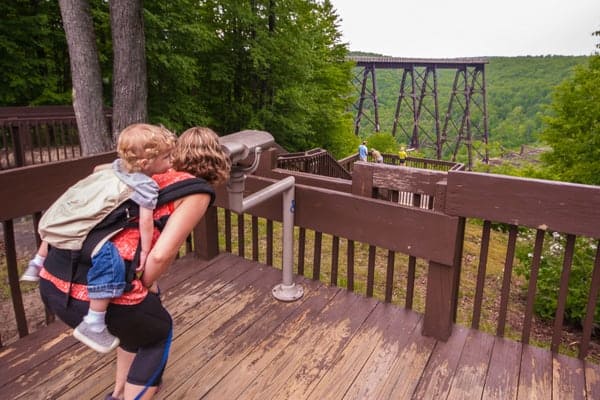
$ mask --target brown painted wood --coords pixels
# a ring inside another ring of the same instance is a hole
[[[320,372],[319,365],[328,365],[349,339],[360,326],[375,306],[375,301],[366,302],[357,295],[347,292],[340,292],[335,297],[317,318],[311,326],[282,352],[278,354],[272,361],[269,368],[262,371],[256,378],[243,392],[239,397],[252,398],[303,398],[299,396],[276,395],[279,391],[286,392],[300,390],[302,386],[296,386],[295,382],[301,379],[312,380],[311,374]],[[348,309],[352,309],[357,312],[352,314],[352,318],[341,319]]]
[[[585,387],[588,400],[595,399],[600,399],[600,364],[593,364],[587,361],[584,361],[585,383]]]
[[[189,398],[228,399],[256,397],[274,399],[425,399],[458,398],[510,399],[517,397],[530,399],[571,398],[596,399],[600,390],[600,366],[564,356],[552,359],[550,351],[531,346],[523,346],[523,355],[519,343],[455,325],[448,342],[439,342],[421,335],[422,315],[301,277],[294,279],[305,288],[305,296],[299,302],[281,303],[271,297],[271,287],[282,279],[280,270],[224,253],[207,262],[189,255],[177,260],[160,282],[164,304],[175,319],[175,336],[160,398]],[[0,388],[3,398],[103,399],[113,385],[114,355],[99,355],[75,341],[62,323],[56,323],[0,350]]]
[[[352,194],[369,198],[373,196],[373,190],[374,186],[373,181],[373,170],[370,168],[368,163],[358,162],[354,164],[352,172],[352,187],[351,192]]]
[[[392,389],[395,382],[394,377],[390,377],[389,373],[400,356],[406,344],[410,342],[410,338],[414,337],[412,334],[419,331],[421,319],[418,315],[401,311],[399,315],[392,319],[385,332],[388,332],[397,337],[397,340],[387,340],[385,336],[382,339],[371,344],[375,346],[364,363],[362,364],[358,375],[354,377],[349,377],[339,384],[346,386],[350,385],[343,397],[345,399],[386,398],[381,396],[387,379],[388,377],[393,382],[388,382],[387,387],[388,393]],[[365,355],[357,355],[363,359]]]
[[[10,170],[0,171],[0,186],[6,190],[10,188],[11,202],[3,202],[0,211],[0,221],[9,220],[38,212],[44,210],[53,202],[70,186],[89,174],[93,172],[93,168],[97,165],[109,162],[115,159],[117,155],[113,152],[93,156],[58,162],[48,163],[41,165],[29,166]]]
[[[520,178],[491,174],[449,171],[448,178],[446,212],[451,215],[480,218],[517,225],[592,237],[596,238],[600,237],[600,187],[560,182]]]
[[[225,374],[218,385],[212,388],[207,394],[206,399],[230,399],[239,398],[242,391],[255,380],[260,373],[269,367],[271,363],[308,329],[305,321],[317,318],[333,297],[337,294],[337,290],[328,290],[324,292],[318,289],[311,289],[315,291],[319,290],[318,296],[307,298],[300,308],[293,312],[277,330],[274,335],[264,336],[261,342],[256,345],[252,353],[241,359],[236,366]],[[316,281],[303,281],[303,285],[311,287],[311,283],[316,286]]]
[[[409,256],[408,260],[407,273],[407,284],[405,304],[405,308],[412,309],[414,298],[414,289],[416,269],[416,258],[413,256]]]
[[[332,236],[332,244],[331,267],[331,271],[330,284],[337,287],[338,278],[339,256],[339,247],[340,239],[336,236]]]
[[[386,278],[385,291],[385,297],[384,301],[387,303],[391,303],[392,301],[394,281],[394,271],[395,253],[391,251],[388,251],[387,260]]]
[[[367,319],[345,348],[340,356],[307,398],[317,400],[330,397],[334,393],[342,394],[346,392],[361,370],[378,346],[383,346],[382,342],[388,334],[392,334],[391,330],[395,331],[407,322],[398,309],[380,303]]]
[[[409,192],[428,195],[432,197],[436,195],[437,187],[438,182],[446,180],[447,173],[445,172],[415,168],[407,167],[398,168],[397,166],[383,164],[357,165],[357,168],[371,168],[373,171],[373,186],[403,192]]]
[[[361,197],[329,190],[296,185],[296,202],[295,225],[321,232],[395,251],[452,266],[455,258],[455,244],[460,219],[428,210],[400,206],[389,202]],[[272,220],[281,221],[281,198],[276,196],[251,209],[252,214]],[[246,180],[246,188],[251,194],[273,182],[263,178],[249,176]],[[228,200],[226,195],[217,197],[216,205],[225,206]],[[412,228],[399,230],[398,226],[404,226]],[[370,209],[369,213],[363,213],[364,209]]]
[[[510,225],[509,229],[509,233],[505,263],[503,274],[503,282],[501,292],[501,298],[498,319],[497,332],[497,336],[503,336],[505,328],[507,311],[509,299],[513,264],[516,245],[516,240],[518,231],[518,227],[514,225]]]
[[[238,255],[241,257],[245,257],[245,221],[244,214],[237,214],[237,233],[238,251]]]
[[[521,344],[501,337],[494,338],[494,344],[485,382],[484,391],[482,396],[482,400],[494,400],[499,399],[514,400],[517,396],[517,386],[519,378],[519,369],[516,367],[520,364],[521,350]]]
[[[460,359],[458,363],[447,400],[456,400],[481,398],[483,391],[486,376],[494,342],[494,338],[479,331],[475,330],[471,330],[467,336]]]
[[[308,351],[300,363],[293,368],[288,368],[293,374],[287,378],[283,376],[278,376],[277,380],[281,382],[279,390],[271,392],[274,398],[284,399],[307,398],[328,371],[330,365],[340,358],[352,339],[359,334],[359,329],[368,323],[367,318],[372,315],[378,303],[374,301],[367,300],[361,297],[359,302],[356,306],[356,313],[350,318],[342,322],[338,321],[334,326],[329,325],[329,321],[325,322],[327,329],[322,336],[312,335],[316,341],[314,347]],[[353,301],[352,297],[357,295],[347,292],[340,292],[336,297],[348,294],[346,301],[350,307]],[[263,392],[267,397],[269,392]]]
[[[206,260],[216,257],[219,253],[218,214],[216,207],[210,206],[207,210],[204,216],[197,226],[194,228],[193,237],[194,248],[198,256]]]
[[[543,230],[537,229],[535,244],[534,246],[532,262],[530,272],[526,306],[523,325],[523,329],[521,342],[528,345],[531,331],[531,324],[533,317],[535,295],[537,287],[537,279],[539,271],[543,247],[544,236],[545,232]]]
[[[490,221],[486,220],[483,225],[480,249],[479,263],[478,266],[477,280],[475,292],[473,310],[473,316],[471,324],[471,328],[478,330],[481,313],[481,308],[483,301],[483,294],[487,264],[487,260],[489,245],[491,225]]]
[[[231,228],[232,230],[231,221],[231,216],[232,212],[231,211],[226,209],[224,212],[225,224],[224,222],[225,238],[225,251],[227,252],[231,252],[232,250],[232,235]]]
[[[258,319],[267,315],[271,317],[278,315],[275,306],[279,303],[271,296],[261,295],[275,285],[280,278],[280,274],[271,269],[262,268],[251,283],[253,289],[263,290],[241,290],[242,295],[237,295],[234,304],[219,307],[202,319],[194,322],[173,346],[173,353],[185,348],[185,357],[171,358],[169,364],[173,374],[179,379],[196,381],[195,376],[214,356],[222,351],[235,340],[242,333],[247,334],[249,329],[265,329],[267,333],[272,330],[268,328],[269,324],[274,322],[263,319],[260,325],[256,327]],[[165,385],[164,397],[171,395],[177,398],[198,398],[201,391],[207,391],[206,382],[203,378],[202,385],[192,383],[184,386],[172,385]],[[284,308],[289,312],[298,304],[286,303]],[[245,344],[252,346],[251,342]]]
[[[586,312],[583,324],[582,340],[580,345],[579,358],[581,359],[586,358],[591,338],[592,328],[594,321],[594,317],[600,291],[600,240],[596,244],[597,248],[590,286],[590,290],[586,307]]]
[[[430,262],[428,271],[426,300],[425,309],[425,316],[422,335],[431,336],[443,341],[447,340],[451,333],[452,329],[452,319],[453,311],[452,296],[453,290],[452,286],[454,269],[448,266]]]
[[[563,399],[586,400],[585,381],[584,361],[558,354],[555,354],[553,358],[552,396],[553,399]]]
[[[421,380],[418,385],[413,396],[414,399],[431,399],[433,400],[446,398],[450,390],[452,380],[460,358],[469,330],[463,327],[455,326],[452,334],[447,342],[438,342],[435,347],[422,375]]]
[[[553,373],[552,358],[551,353],[536,347],[529,345],[523,345],[521,359],[517,398],[520,400],[546,400],[552,398],[552,377]]]
[[[251,226],[252,248],[252,260],[254,261],[258,261],[259,259],[259,238],[258,240],[259,234],[258,221],[258,217],[252,215],[251,220]]]
[[[354,241],[348,239],[347,246],[347,289],[353,292],[354,288],[354,258],[355,250]]]
[[[575,242],[575,235],[567,235],[567,237],[564,254],[563,265],[560,282],[554,326],[551,344],[551,349],[553,353],[558,353],[561,336],[562,332],[564,316],[568,291],[568,283],[572,264]]]
[[[273,220],[267,220],[266,225],[266,265],[273,266],[274,248],[273,224]]]
[[[455,254],[453,263],[452,286],[451,301],[452,313],[451,320],[455,323],[457,318],[458,308],[458,298],[462,265],[463,247],[464,246],[465,234],[466,218],[460,217],[458,220],[457,234],[455,244]]]
[[[410,398],[412,394],[416,389],[424,369],[430,357],[436,343],[433,338],[422,336],[419,332],[420,328],[418,325],[415,330],[410,335],[409,340],[413,343],[409,346],[405,346],[395,361],[389,374],[387,374],[386,381],[383,388],[377,392],[382,394],[377,398],[386,398],[393,399]],[[393,381],[393,387],[387,385]],[[405,367],[410,364],[410,368]]]
[[[219,336],[209,337],[210,341],[205,342],[203,346],[212,348],[210,352],[201,352],[202,348],[196,345],[199,351],[197,355],[198,368],[189,369],[186,364],[181,366],[189,377],[190,384],[184,386],[172,385],[171,389],[166,391],[163,395],[178,398],[200,398],[210,392],[209,397],[224,396],[220,398],[234,398],[232,392],[226,393],[220,392],[219,388],[230,389],[236,386],[243,387],[242,383],[248,378],[248,374],[241,373],[237,374],[232,369],[238,370],[239,364],[244,364],[253,353],[264,351],[265,340],[269,341],[269,336],[276,334],[280,335],[281,341],[278,347],[284,346],[285,340],[281,335],[282,325],[289,326],[289,320],[297,319],[299,315],[307,313],[310,308],[316,304],[319,297],[324,294],[316,284],[304,279],[302,283],[306,288],[305,295],[300,302],[282,303],[274,301],[265,309],[264,316],[259,323],[252,323],[242,335],[223,337],[228,332],[222,331]],[[228,387],[220,382],[230,372],[235,384]],[[245,309],[243,314],[238,314],[235,319],[243,320],[248,318]],[[289,337],[288,342],[297,333],[286,328],[286,333]],[[251,369],[256,368],[257,364],[253,364]],[[258,316],[254,313],[255,321]]]
[[[368,253],[367,277],[366,297],[373,297],[373,291],[375,276],[375,264],[376,246],[369,246]]]
[[[313,259],[313,263],[312,280],[319,280],[321,273],[321,261],[322,239],[322,232],[315,232],[314,235]]]
[[[19,281],[18,263],[17,258],[15,237],[14,230],[14,225],[12,220],[2,221],[7,270],[8,280],[15,318],[17,325],[17,329],[20,337],[25,337],[28,333],[28,329]],[[3,342],[0,339],[0,348]]]
[[[304,275],[305,256],[306,238],[306,228],[299,228],[298,239],[298,267],[297,271],[299,275]]]
[[[319,187],[347,193],[352,193],[352,182],[351,180],[339,178],[322,176],[284,169],[274,169],[274,170],[258,174],[258,175],[267,177],[278,180],[283,179],[288,176],[294,176],[296,184],[314,187]]]

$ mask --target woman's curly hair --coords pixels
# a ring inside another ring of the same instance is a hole
[[[194,127],[187,130],[181,134],[172,153],[172,166],[175,170],[187,172],[203,179],[212,184],[219,184],[225,182],[229,177],[231,166],[231,162],[229,157],[224,151],[219,141],[218,135],[212,130],[206,127]]]

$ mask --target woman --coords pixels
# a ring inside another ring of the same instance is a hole
[[[172,329],[171,317],[154,291],[156,281],[168,269],[188,235],[200,220],[213,199],[213,191],[205,185],[204,180],[212,184],[217,184],[227,180],[230,168],[230,160],[223,151],[215,133],[207,128],[191,128],[182,134],[177,143],[172,158],[173,170],[153,177],[162,190],[192,186],[184,195],[157,207],[154,212],[154,219],[168,219],[161,233],[155,230],[152,249],[147,257],[145,270],[142,277],[132,279],[129,290],[120,297],[112,301],[107,311],[106,320],[109,331],[119,339],[121,344],[117,351],[116,381],[114,391],[105,398],[111,400],[118,399],[151,398],[159,385],[166,362]],[[44,302],[59,318],[72,327],[78,326],[90,305],[85,284],[89,260],[73,252],[51,248],[40,276],[40,291]],[[127,265],[135,258],[139,240],[139,230],[128,228],[111,239]]]

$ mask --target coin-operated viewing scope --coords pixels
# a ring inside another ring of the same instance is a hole
[[[293,235],[295,200],[295,180],[294,176],[289,176],[266,187],[244,198],[245,181],[246,175],[255,171],[258,167],[262,150],[267,149],[276,143],[270,133],[264,131],[247,130],[220,137],[220,142],[231,159],[232,164],[230,176],[227,186],[229,201],[229,207],[232,211],[241,214],[250,208],[267,200],[276,195],[281,194],[283,199],[282,218],[283,254],[283,276],[282,283],[275,286],[272,291],[273,296],[279,300],[286,301],[293,301],[303,297],[303,288],[293,282]]]

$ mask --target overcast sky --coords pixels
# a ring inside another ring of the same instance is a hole
[[[590,34],[600,29],[600,0],[419,0],[415,1],[397,0],[330,0],[341,19],[341,28],[344,42],[349,42],[349,50],[370,52],[397,57],[416,57],[439,58],[490,56],[557,55],[589,55],[596,51],[595,44],[600,42],[600,37],[595,37]]]

